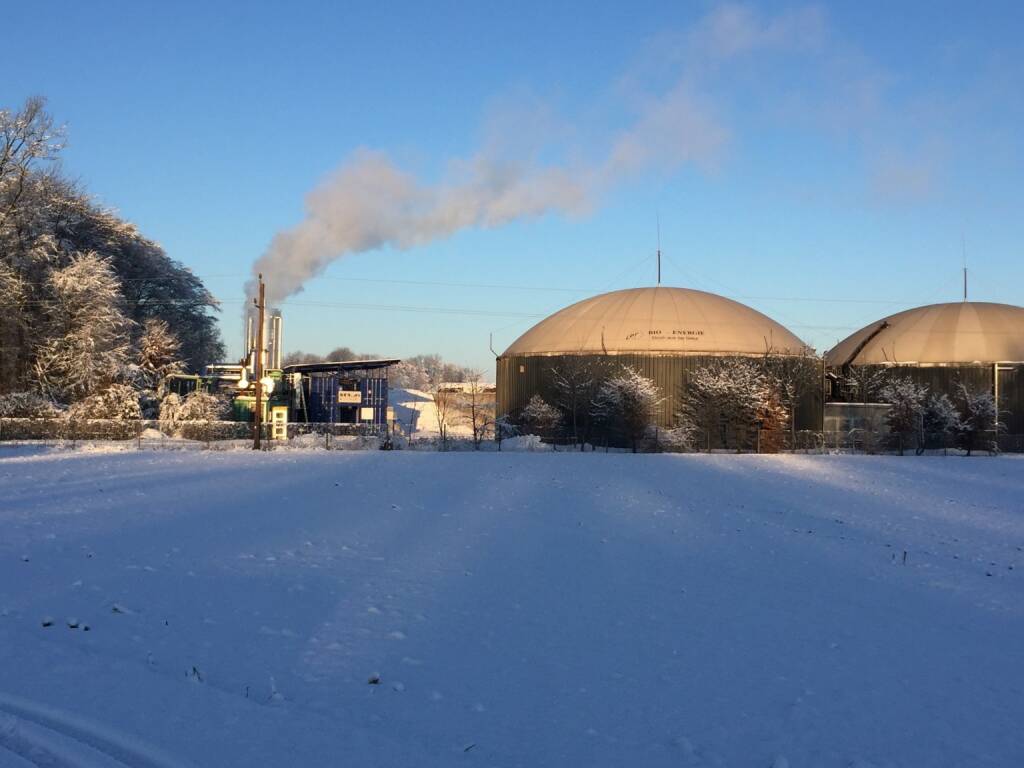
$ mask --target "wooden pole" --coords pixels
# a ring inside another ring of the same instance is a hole
[[[260,273],[258,280],[258,297],[255,301],[258,312],[257,344],[254,367],[254,373],[256,392],[254,422],[254,439],[253,450],[261,450],[262,416],[262,391],[263,365],[265,303],[265,284]]]

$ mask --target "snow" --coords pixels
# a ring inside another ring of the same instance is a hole
[[[395,411],[395,417],[401,426],[410,436],[418,438],[437,437],[440,433],[437,410],[434,404],[434,397],[430,392],[414,389],[391,388],[389,392],[389,402]],[[472,426],[455,417],[454,413],[450,415],[447,433],[450,437],[472,437]]]
[[[582,454],[574,452],[85,452],[0,449],[0,766],[48,765],[233,766],[271,765],[558,766],[1008,766],[1024,764],[1024,581],[1024,462],[1019,458]]]

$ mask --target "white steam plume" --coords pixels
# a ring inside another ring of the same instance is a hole
[[[334,261],[347,255],[387,246],[407,250],[472,227],[494,228],[516,220],[557,212],[570,215],[585,212],[605,189],[626,176],[654,167],[673,168],[684,162],[711,163],[728,136],[710,111],[685,86],[678,86],[663,97],[645,104],[632,127],[617,137],[600,162],[588,166],[542,165],[530,155],[525,159],[509,159],[509,152],[483,151],[469,159],[452,162],[446,178],[437,184],[425,184],[397,167],[386,154],[362,148],[305,198],[306,216],[296,227],[277,233],[266,252],[253,265],[252,276],[262,273],[266,282],[268,303],[275,304],[301,291],[307,282],[321,273]],[[246,285],[246,296],[254,295],[252,280]]]
[[[811,7],[770,17],[758,15],[747,6],[727,3],[709,13],[679,38],[672,39],[650,59],[662,72],[679,66],[690,75],[678,79],[654,98],[640,92],[628,94],[636,109],[630,126],[608,142],[595,163],[551,165],[538,162],[538,147],[510,151],[523,136],[537,131],[537,120],[503,120],[513,137],[511,142],[492,141],[473,157],[452,162],[440,183],[426,184],[397,167],[385,154],[366,149],[358,151],[306,197],[306,216],[297,226],[277,234],[266,251],[253,266],[252,275],[264,274],[268,302],[275,304],[303,290],[305,284],[342,256],[388,246],[406,250],[472,227],[488,228],[552,212],[572,214],[587,210],[606,189],[629,176],[652,169],[671,171],[683,164],[713,165],[730,136],[715,112],[700,95],[698,74],[726,61],[760,53],[813,50],[821,45],[824,27],[820,13]],[[247,297],[254,294],[252,280],[246,286]],[[632,91],[631,79],[625,76],[623,83]]]
[[[583,211],[591,198],[589,186],[580,176],[561,168],[497,161],[482,155],[455,164],[449,180],[428,186],[395,166],[385,154],[363,148],[306,197],[306,216],[298,226],[276,234],[265,254],[253,265],[253,274],[262,273],[267,284],[267,302],[275,303],[301,291],[308,280],[322,273],[330,263],[343,256],[387,246],[405,249],[443,238],[469,227],[496,227],[520,218],[538,216],[551,211],[570,213]]]

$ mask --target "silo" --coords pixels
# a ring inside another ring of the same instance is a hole
[[[956,401],[961,384],[973,392],[987,391],[996,395],[1001,409],[1005,412],[1006,431],[1011,435],[1024,435],[1024,308],[1007,304],[962,301],[929,305],[907,310],[873,322],[846,338],[824,355],[831,391],[827,393],[833,401],[857,400],[858,394],[845,385],[853,369],[899,373],[928,386],[931,393],[948,395]]]
[[[725,357],[763,358],[767,354],[790,356],[807,354],[808,347],[784,326],[752,308],[716,294],[684,288],[660,286],[615,291],[588,298],[550,315],[517,338],[497,360],[498,413],[515,417],[535,393],[550,399],[551,371],[573,360],[598,360],[631,366],[656,383],[663,397],[657,417],[658,425],[671,426],[690,373],[715,359]],[[820,429],[820,393],[816,389],[797,409],[797,429]]]

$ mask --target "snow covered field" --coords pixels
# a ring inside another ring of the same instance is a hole
[[[923,766],[1024,766],[1024,461],[1014,458],[412,453],[56,453],[0,449],[0,766],[686,766]]]

